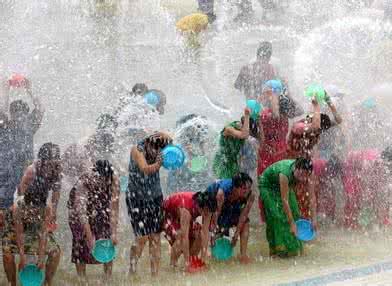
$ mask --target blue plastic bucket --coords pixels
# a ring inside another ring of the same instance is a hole
[[[215,241],[215,245],[212,248],[212,255],[218,260],[224,261],[230,259],[233,255],[233,248],[231,244],[231,242],[228,238],[222,237],[224,238],[220,238]]]
[[[164,148],[162,152],[163,156],[163,167],[169,170],[175,170],[180,168],[183,166],[185,159],[185,154],[183,150],[180,146],[176,145],[169,145]]]
[[[283,89],[283,85],[280,80],[269,80],[264,83],[264,87],[267,87],[271,89],[274,94],[280,95],[282,93]]]
[[[297,238],[302,241],[310,241],[314,239],[316,235],[312,226],[312,223],[308,220],[302,219],[298,219],[300,220],[296,221],[297,231]]]
[[[149,91],[144,95],[144,99],[146,103],[150,105],[155,107],[159,104],[160,100],[160,96],[155,92],[153,91]]]
[[[18,277],[19,275],[19,280],[22,286],[40,286],[43,284],[44,280],[44,274],[43,270],[39,269],[35,264],[28,264],[19,272]]]
[[[93,257],[99,262],[102,263],[108,263],[114,260],[117,254],[116,249],[117,248],[113,245],[112,240],[108,239],[104,239],[96,241],[92,252]]]

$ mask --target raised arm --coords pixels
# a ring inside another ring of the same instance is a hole
[[[142,152],[138,150],[136,146],[133,146],[131,150],[131,156],[136,162],[139,168],[145,175],[149,175],[158,172],[162,164],[162,160],[160,156],[158,156],[157,161],[154,163],[149,165],[146,160]]]
[[[320,106],[316,99],[314,97],[312,100],[313,112],[313,116],[312,120],[311,129],[314,131],[319,131],[321,127],[321,115]]]
[[[285,212],[288,222],[290,226],[290,230],[293,235],[296,235],[297,232],[296,227],[295,221],[294,221],[291,209],[289,205],[289,184],[288,179],[285,175],[281,174],[279,176],[280,188],[282,203],[284,212]]]
[[[32,89],[31,83],[30,81],[26,79],[26,85],[25,87],[27,92],[31,98],[34,106],[34,109],[32,113],[32,117],[34,132],[36,132],[40,127],[42,123],[43,118],[45,111],[43,106],[39,98],[33,94]]]
[[[249,136],[249,125],[250,111],[247,107],[244,112],[244,121],[241,130],[236,130],[235,128],[231,127],[226,127],[224,130],[223,135],[226,137],[231,137],[239,139],[247,139]]]
[[[334,117],[336,124],[340,125],[342,122],[343,121],[341,116],[337,111],[336,107],[335,106],[331,100],[329,96],[326,97],[326,102]]]

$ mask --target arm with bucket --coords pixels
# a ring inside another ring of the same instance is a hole
[[[208,246],[209,236],[209,228],[211,221],[212,215],[209,211],[205,210],[203,210],[202,213],[202,221],[201,238],[202,242],[201,255],[201,260],[205,262],[207,257]]]
[[[45,212],[44,222],[41,231],[39,239],[38,258],[37,267],[41,269],[45,269],[45,257],[47,241],[48,227],[51,222],[52,215],[52,211],[50,207],[46,207]]]
[[[236,244],[243,228],[248,219],[250,211],[253,205],[255,198],[255,194],[252,192],[249,197],[245,206],[242,210],[240,215],[239,220],[237,225],[236,230],[232,239],[232,246],[234,247]]]
[[[281,174],[279,175],[280,189],[281,197],[282,201],[283,209],[286,215],[288,222],[290,226],[290,230],[293,235],[296,235],[297,231],[296,225],[295,222],[293,218],[292,212],[289,205],[289,183],[288,179],[285,175]]]
[[[131,155],[132,157],[136,162],[141,171],[146,175],[148,175],[158,172],[162,164],[162,158],[159,154],[155,163],[149,165],[146,160],[146,159],[141,151],[137,150],[137,147],[133,147],[131,150]]]

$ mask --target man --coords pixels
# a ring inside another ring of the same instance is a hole
[[[216,210],[217,206],[217,202],[214,194],[206,192],[180,192],[171,195],[165,199],[163,203],[164,217],[164,228],[165,236],[168,240],[171,246],[171,258],[170,262],[171,266],[175,267],[181,254],[184,255],[186,270],[189,270],[191,256],[197,256],[201,252],[201,258],[204,262],[207,256],[208,240],[208,233],[212,215]],[[195,220],[200,216],[202,216],[202,226]]]
[[[10,105],[10,123],[9,123],[14,142],[14,147],[16,155],[16,169],[15,174],[17,182],[19,183],[23,175],[25,168],[31,164],[34,158],[34,136],[39,129],[41,125],[44,114],[44,110],[40,101],[32,92],[31,83],[28,79],[25,79],[25,86],[26,92],[31,98],[35,109],[31,112],[27,103],[21,100],[13,101]]]
[[[258,96],[262,94],[263,86],[266,81],[274,79],[276,76],[276,72],[274,66],[270,62],[272,54],[272,43],[265,41],[260,44],[257,51],[257,60],[250,64],[242,67],[240,72],[235,82],[234,87],[239,90],[245,95],[246,99],[257,99]]]
[[[45,268],[44,257],[42,251],[46,249],[45,254],[49,256],[46,264],[45,285],[52,285],[53,278],[60,260],[60,249],[54,238],[52,232],[56,222],[57,207],[59,202],[61,185],[62,171],[60,160],[60,149],[58,145],[51,143],[45,143],[41,147],[38,153],[38,160],[27,167],[19,186],[15,206],[9,221],[13,221],[13,224],[9,223],[6,226],[3,238],[3,260],[8,279],[12,285],[16,285],[16,268],[14,255],[19,254],[21,258],[19,262],[19,271],[26,263],[25,251],[29,254],[37,254],[40,250],[40,255],[38,265],[41,269]],[[30,227],[30,232],[23,235],[17,235],[25,226]],[[41,211],[39,214],[27,211],[31,207]],[[23,209],[27,210],[23,215],[23,219],[16,214]],[[47,198],[52,190],[51,203],[47,204]],[[27,207],[22,209],[21,205]],[[26,222],[28,221],[34,221],[34,223]],[[25,204],[28,198],[29,203]]]
[[[253,204],[255,197],[251,190],[253,181],[247,173],[240,173],[229,179],[219,180],[209,185],[206,191],[216,195],[217,205],[217,210],[214,215],[212,224],[216,227],[216,235],[220,236],[224,235],[228,236],[230,228],[235,228],[234,236],[232,238],[232,247],[236,245],[238,238],[240,238],[240,254],[239,259],[241,263],[248,263],[251,261],[247,254],[247,247],[249,235],[249,213]]]

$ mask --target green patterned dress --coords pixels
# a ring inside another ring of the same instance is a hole
[[[245,140],[232,137],[227,137],[223,135],[225,128],[221,132],[219,142],[219,149],[215,156],[213,164],[213,171],[215,176],[219,179],[230,179],[236,174],[240,171],[239,159],[240,155],[240,151],[245,142]],[[240,130],[241,122],[236,121],[231,123],[224,128],[230,127]]]
[[[293,174],[294,164],[294,160],[283,160],[273,164],[269,167],[260,175],[258,180],[260,195],[263,201],[264,205],[266,220],[266,234],[270,250],[270,255],[289,256],[297,256],[302,250],[302,244],[290,231],[290,226],[285,212],[284,212],[280,189],[279,175],[282,174],[288,178],[289,182],[289,204],[293,217],[296,222],[300,217],[300,213],[295,194],[293,190],[294,188],[294,178]]]

